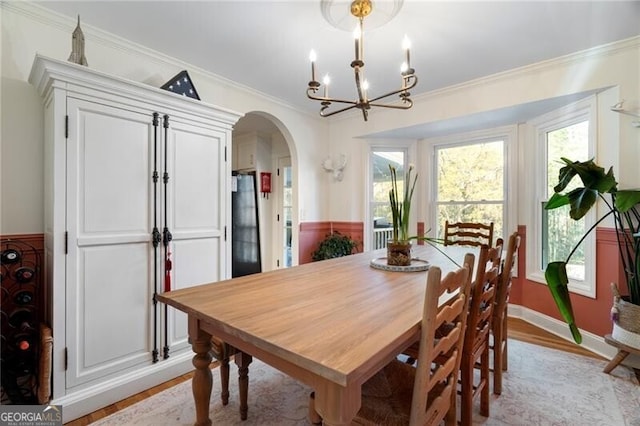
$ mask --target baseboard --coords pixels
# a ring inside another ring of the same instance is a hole
[[[573,339],[566,323],[520,305],[509,304],[508,309],[508,315],[517,318],[519,318],[568,341],[573,342]],[[584,330],[580,330],[583,338],[581,346],[590,351],[607,359],[613,358],[617,352],[615,348],[607,344],[602,337]]]
[[[106,381],[90,387],[68,392],[64,397],[51,400],[50,404],[63,406],[63,422],[66,423],[110,405],[136,394],[187,373],[193,370],[192,360],[193,354],[190,350],[182,354],[178,354],[166,360],[141,369],[131,374],[111,380]]]

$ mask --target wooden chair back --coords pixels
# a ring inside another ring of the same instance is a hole
[[[499,276],[502,248],[501,244],[492,248],[482,244],[480,252],[475,281],[472,287],[467,326],[460,370],[461,394],[461,426],[468,426],[472,424],[473,412],[473,400],[480,394],[480,414],[488,418],[490,401],[489,378],[490,371],[489,360],[489,339],[492,322],[492,315]],[[480,370],[479,379],[473,372],[477,366]]]
[[[483,245],[480,252],[478,264],[478,269],[474,283],[472,287],[467,328],[468,328],[465,339],[465,350],[475,348],[484,342],[488,342],[488,337],[490,330],[494,305],[499,278],[502,246],[490,247]]]
[[[467,320],[472,276],[475,258],[474,254],[466,254],[463,267],[442,277],[440,267],[432,266],[428,271],[417,360],[417,367],[395,359],[388,364],[362,385],[361,407],[351,424],[368,426],[387,425],[437,425],[445,419],[447,424],[452,425],[456,424],[456,392]],[[313,391],[309,399],[309,421],[313,424],[322,424],[322,420],[315,410],[315,401]],[[447,302],[440,303],[446,293]]]
[[[493,343],[492,347],[494,364],[493,373],[494,380],[493,393],[500,396],[502,389],[502,372],[507,370],[508,362],[508,337],[507,314],[509,298],[512,286],[512,279],[514,270],[517,264],[519,247],[521,239],[517,232],[515,232],[509,236],[506,253],[499,277],[494,308],[492,324]]]
[[[490,224],[478,223],[466,223],[462,222],[456,223],[452,223],[445,221],[444,244],[447,245],[480,246],[484,244],[491,247],[493,243],[493,231],[494,225],[492,221]]]
[[[494,312],[494,317],[506,317],[506,311],[512,286],[512,279],[514,270],[517,264],[519,247],[521,239],[517,232],[515,232],[509,236],[509,240],[507,244],[507,250],[501,270],[498,282]]]
[[[455,412],[451,413],[452,401],[456,396],[457,383],[465,334],[472,274],[475,260],[473,254],[466,254],[463,268],[442,277],[440,268],[432,267],[428,274],[418,359],[413,390],[410,425],[438,424],[449,414],[455,416]],[[446,293],[456,294],[448,303],[438,308],[439,299]]]

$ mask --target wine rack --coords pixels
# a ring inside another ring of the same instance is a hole
[[[1,340],[0,361],[2,396],[2,404],[37,404],[36,394],[38,385],[39,347],[39,327],[42,320],[42,293],[41,256],[37,249],[29,243],[19,240],[4,239],[0,241],[0,314]]]

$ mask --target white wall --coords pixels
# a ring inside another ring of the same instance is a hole
[[[47,11],[33,4],[22,2],[1,2],[0,7],[2,28],[1,101],[0,234],[41,233],[43,229],[43,111],[42,102],[36,91],[27,81],[36,52],[55,59],[67,60],[71,50],[71,36],[77,21]],[[276,100],[218,77],[206,71],[129,42],[99,29],[83,24],[86,44],[85,51],[89,65],[92,69],[159,87],[181,70],[188,69],[202,101],[242,113],[265,111],[277,119],[277,124],[290,147],[293,162],[296,166],[293,177],[295,192],[294,201],[298,206],[299,220],[307,221],[327,219],[328,192],[324,187],[317,158],[324,158],[328,152],[328,123],[315,115],[305,114]]]
[[[158,87],[182,69],[188,69],[203,101],[240,112],[265,111],[277,120],[276,124],[289,144],[294,168],[295,203],[299,221],[335,220],[364,221],[366,211],[366,165],[367,142],[358,136],[422,123],[439,121],[584,91],[614,87],[619,98],[637,102],[640,98],[640,37],[492,76],[415,97],[415,106],[409,111],[372,110],[366,123],[358,111],[325,119],[302,113],[276,100],[239,86],[205,71],[128,42],[98,29],[83,25],[86,42],[86,55],[91,68]],[[35,52],[54,58],[66,59],[70,52],[71,34],[76,24],[74,20],[51,14],[29,3],[3,2],[0,7],[2,23],[1,177],[0,198],[0,234],[43,232],[43,131],[41,99],[27,81]],[[600,111],[613,115],[599,126],[599,152],[605,152],[623,186],[639,186],[640,130],[631,126],[632,117],[608,112],[606,106]],[[329,155],[337,158],[345,153],[349,160],[342,182],[335,182],[320,166],[320,161]],[[519,206],[523,206],[527,177],[520,176]],[[524,222],[519,211],[518,224]],[[605,102],[612,101],[610,91]]]

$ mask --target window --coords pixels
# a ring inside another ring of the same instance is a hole
[[[373,148],[370,152],[370,192],[369,196],[370,204],[369,208],[370,216],[370,227],[371,231],[370,238],[371,243],[370,245],[371,249],[377,249],[386,247],[387,240],[392,237],[392,222],[390,205],[389,200],[389,192],[391,188],[391,182],[389,165],[393,166],[397,169],[398,185],[398,190],[402,194],[404,190],[404,178],[407,165],[407,149],[393,149]]]
[[[494,240],[504,235],[506,185],[505,180],[505,137],[487,139],[466,141],[436,145],[434,150],[435,212],[435,230],[438,238],[444,238],[444,222],[469,222],[494,223]]]
[[[278,158],[278,178],[277,180],[282,192],[279,209],[278,216],[280,228],[280,234],[279,243],[281,250],[280,258],[278,259],[277,267],[282,268],[288,268],[292,266],[292,174],[291,161],[290,157]]]
[[[542,245],[541,250],[542,262],[540,266],[543,270],[550,261],[566,259],[570,251],[586,231],[584,218],[578,221],[569,218],[569,206],[548,211],[544,209],[546,202],[554,193],[554,185],[558,182],[559,170],[565,164],[558,161],[563,157],[581,161],[588,160],[588,121],[580,121],[580,122],[546,132],[544,136],[548,155],[547,162],[547,183],[546,200],[541,203],[542,231]],[[581,245],[571,258],[571,263],[567,265],[568,278],[584,281],[585,277],[585,265],[584,246]],[[574,179],[564,192],[568,192],[579,186],[579,179]]]
[[[593,157],[593,109],[592,102],[583,101],[568,107],[551,113],[535,121],[534,125],[538,148],[536,174],[538,183],[536,213],[532,243],[534,263],[529,268],[534,279],[544,282],[543,272],[549,262],[565,260],[570,252],[594,221],[594,213],[591,212],[577,222],[569,217],[569,206],[548,211],[544,209],[547,201],[554,194],[554,186],[558,181],[559,171],[564,165],[560,158],[564,157],[574,161],[586,161]],[[569,290],[595,298],[595,233],[591,233],[583,242],[572,256],[567,268]],[[580,179],[574,179],[565,192],[581,185]]]

